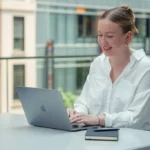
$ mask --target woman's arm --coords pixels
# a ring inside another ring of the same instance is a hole
[[[83,87],[80,95],[77,99],[74,104],[74,109],[78,112],[82,112],[86,114],[90,113],[89,112],[89,108],[88,104],[89,106],[90,97],[88,96],[89,94],[89,88],[91,84],[90,85],[90,80],[93,68],[93,63],[92,61],[90,68],[90,70],[84,85]]]
[[[83,112],[87,114],[88,114],[88,99],[89,85],[89,76],[91,75],[88,75],[86,81],[84,85],[81,93],[77,100],[75,101],[74,108],[77,112]]]

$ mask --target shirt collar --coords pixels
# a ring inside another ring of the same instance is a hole
[[[134,65],[136,62],[137,61],[139,61],[146,55],[143,49],[137,50],[131,49],[133,53],[132,54],[130,57],[130,62],[127,67],[126,70],[130,70]],[[103,56],[103,60],[102,60],[104,64],[103,63],[104,70],[108,70],[105,72],[110,73],[111,68],[109,60],[109,58],[103,54],[101,54],[105,56]]]
[[[143,49],[137,50],[131,49],[133,53],[132,54],[131,56],[137,60],[137,61],[141,60],[145,55],[146,57],[146,55]]]
[[[146,57],[146,55],[143,49],[137,50],[131,49],[133,53],[132,54],[130,57],[132,57],[129,59],[133,60],[131,59],[133,58],[137,60],[137,61],[141,60],[145,55]],[[102,61],[104,61],[102,62],[107,61],[108,64],[109,58],[108,57],[103,54],[101,55],[104,55],[104,56]]]

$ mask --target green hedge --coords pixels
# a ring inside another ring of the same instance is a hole
[[[77,96],[70,92],[64,92],[63,90],[59,89],[60,93],[61,92],[64,102],[66,108],[72,108],[76,99],[77,99]]]

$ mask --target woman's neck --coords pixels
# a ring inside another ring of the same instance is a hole
[[[123,50],[125,51],[121,53],[116,56],[113,56],[109,58],[110,63],[113,70],[117,70],[121,68],[124,68],[130,61],[130,57],[132,53],[132,51],[128,48],[127,50]]]

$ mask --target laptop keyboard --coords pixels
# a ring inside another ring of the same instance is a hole
[[[72,126],[72,128],[76,128],[85,127],[88,126],[82,123],[73,123]]]

